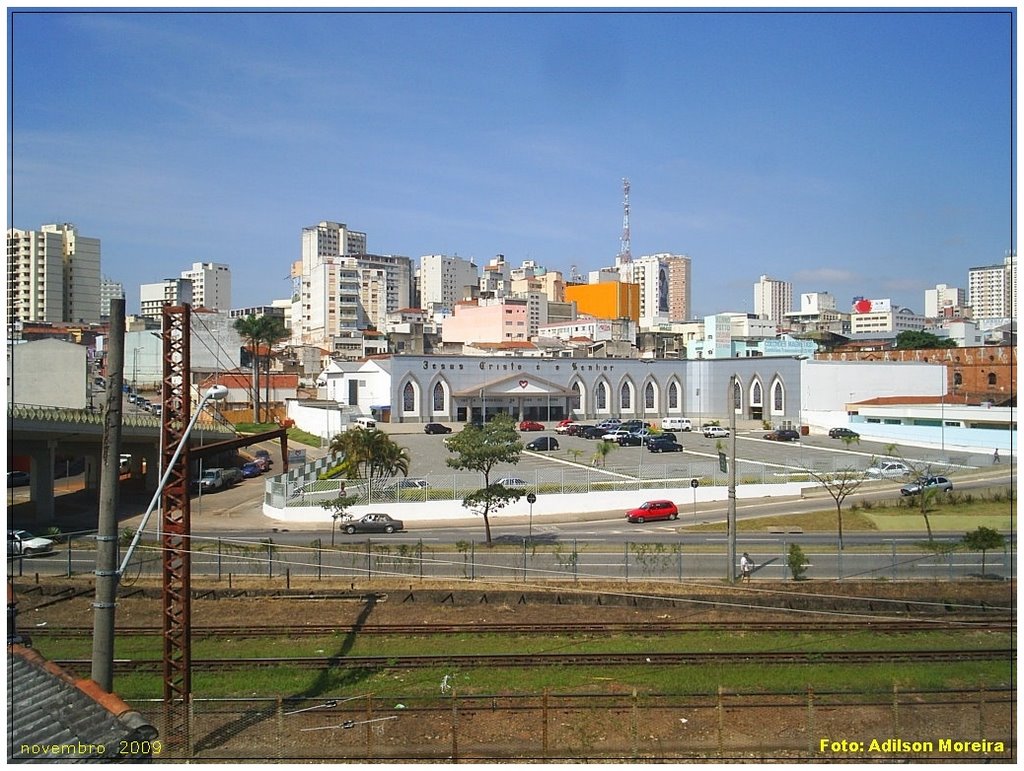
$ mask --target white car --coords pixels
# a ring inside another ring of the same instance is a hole
[[[911,469],[904,463],[897,461],[884,461],[866,469],[865,474],[868,478],[877,479],[888,478],[888,479],[908,477],[911,473]]]
[[[53,550],[53,541],[47,538],[35,536],[26,530],[8,531],[8,556],[27,556],[35,554],[47,553]]]
[[[524,479],[514,477],[503,477],[495,483],[507,488],[525,488],[527,485]]]
[[[630,431],[622,429],[609,430],[610,431],[602,436],[602,440],[619,442],[620,437],[630,436]]]
[[[729,435],[729,430],[720,426],[705,426],[703,429],[703,435],[707,438],[727,438]]]

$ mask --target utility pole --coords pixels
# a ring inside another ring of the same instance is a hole
[[[736,399],[737,388],[736,375],[731,375],[729,381],[729,393],[727,401],[730,417],[730,447],[729,470],[728,495],[728,578],[730,584],[735,583],[736,572],[736,537],[737,533],[736,512],[736,410],[737,406]]]
[[[106,402],[103,415],[102,449],[96,550],[93,652],[91,678],[108,693],[113,691],[113,662],[116,594],[118,582],[117,563],[117,517],[123,393],[125,338],[125,302],[122,297],[110,300],[110,318],[107,359]]]

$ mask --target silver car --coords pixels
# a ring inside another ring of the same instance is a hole
[[[948,478],[941,476],[932,476],[919,479],[912,483],[903,486],[900,491],[902,495],[907,496],[918,494],[924,491],[934,489],[943,492],[950,492],[953,488],[953,484]]]

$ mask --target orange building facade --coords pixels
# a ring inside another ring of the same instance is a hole
[[[612,281],[594,284],[566,285],[565,290],[565,302],[576,302],[578,313],[604,319],[614,319],[627,318],[638,323],[640,316],[640,284]]]

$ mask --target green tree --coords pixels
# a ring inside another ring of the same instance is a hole
[[[454,456],[447,459],[447,465],[455,469],[474,471],[483,474],[484,486],[463,499],[463,506],[481,515],[484,519],[486,545],[492,544],[489,516],[493,511],[520,497],[522,493],[491,483],[491,475],[498,464],[517,464],[523,448],[512,417],[505,415],[498,415],[482,426],[467,424],[460,433],[452,435],[447,441],[448,450]]]
[[[840,550],[844,548],[843,538],[842,517],[843,505],[846,499],[860,487],[866,480],[863,470],[852,465],[826,470],[816,469],[808,465],[804,465],[804,469],[811,479],[818,483],[833,499],[836,508],[837,520],[838,543]],[[842,437],[842,441],[849,446],[855,441],[859,441],[859,437]]]
[[[896,349],[927,349],[957,347],[956,342],[947,338],[940,338],[932,333],[922,331],[906,330],[898,334],[896,338]]]
[[[252,369],[252,385],[253,423],[259,423],[259,348],[265,324],[262,318],[251,315],[245,317],[237,318],[234,323],[234,327],[243,340],[245,346],[250,352],[250,362]]]
[[[601,440],[596,446],[594,459],[596,464],[599,460],[601,466],[605,467],[608,454],[618,447],[616,443],[609,440]]]
[[[346,479],[363,479],[367,481],[369,493],[368,500],[372,502],[372,495],[384,489],[388,480],[398,474],[408,476],[410,459],[407,449],[400,446],[384,432],[376,429],[351,428],[333,437],[330,446],[331,452],[342,456],[339,466]]]
[[[290,336],[281,318],[268,316],[261,319],[262,324],[260,325],[261,341],[267,348],[267,354],[265,358],[265,368],[266,376],[264,405],[265,413],[265,422],[270,422],[270,401],[271,379],[270,375],[271,351],[273,347]]]
[[[340,522],[345,521],[350,515],[347,514],[347,509],[358,502],[357,496],[340,496],[338,497],[321,503],[322,507],[331,512],[332,520],[331,545],[335,546],[335,532]]]
[[[923,481],[927,477],[943,473],[934,469],[934,464],[930,461],[919,461],[905,457],[900,451],[896,444],[888,444],[885,449],[887,456],[898,459],[910,469],[912,479]],[[934,542],[929,516],[929,507],[941,491],[934,487],[929,488],[922,485],[921,491],[914,496],[925,523],[929,542]]]
[[[799,545],[794,543],[790,545],[787,557],[787,563],[794,581],[802,580],[807,568],[808,560],[802,549]]]
[[[973,551],[982,551],[982,576],[985,576],[986,566],[986,552],[989,550],[1003,548],[1005,544],[1005,537],[996,530],[983,526],[979,526],[976,530],[966,533],[962,540],[965,547]]]

